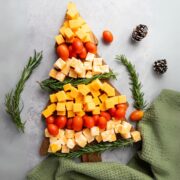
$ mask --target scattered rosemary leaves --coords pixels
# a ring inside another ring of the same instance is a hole
[[[94,80],[98,78],[99,79],[103,80],[104,79],[108,79],[112,78],[114,79],[116,78],[116,74],[111,71],[108,73],[107,73],[96,75],[91,78],[78,78],[76,79],[68,77],[69,78],[67,78],[62,82],[59,81],[51,78],[44,80],[43,81],[39,83],[41,88],[47,91],[52,92],[62,90],[64,85],[70,83],[74,86],[76,87],[77,85],[82,83],[83,84],[88,84]]]
[[[134,101],[134,105],[133,103],[134,108],[139,109],[137,110],[142,110],[146,108],[147,104],[145,100],[144,99],[144,93],[141,91],[142,85],[138,78],[138,75],[135,69],[135,66],[129,61],[128,60],[124,55],[118,55],[117,57],[116,55],[116,60],[120,61],[126,68],[129,74],[130,84],[133,87],[129,90],[131,90]]]
[[[6,112],[9,114],[12,120],[16,126],[18,130],[24,132],[24,124],[21,119],[20,115],[23,108],[24,107],[20,107],[20,97],[26,82],[32,73],[35,68],[40,64],[42,57],[42,52],[36,53],[36,51],[34,51],[34,56],[29,58],[28,63],[24,68],[22,72],[21,76],[17,84],[16,85],[15,89],[13,89],[8,93],[6,94],[5,99]]]

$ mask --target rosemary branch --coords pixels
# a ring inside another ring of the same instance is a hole
[[[29,58],[27,65],[25,66],[23,70],[20,78],[17,84],[16,85],[15,89],[13,89],[8,93],[6,94],[5,99],[6,112],[9,114],[12,120],[16,126],[18,130],[24,132],[24,124],[21,119],[20,115],[23,108],[24,107],[20,107],[20,97],[26,82],[32,73],[35,68],[40,64],[42,57],[42,52],[36,53],[36,51],[34,51],[34,56]]]
[[[120,61],[126,68],[129,74],[130,84],[133,87],[129,90],[131,90],[134,101],[134,105],[133,103],[134,108],[143,110],[144,109],[146,108],[147,104],[147,103],[144,99],[144,93],[141,91],[142,85],[138,78],[138,73],[137,73],[134,65],[129,61],[128,60],[124,55],[118,55],[117,57],[116,55],[116,60]]]
[[[82,156],[84,154],[94,153],[96,152],[100,153],[98,152],[103,152],[107,150],[112,150],[119,147],[125,147],[133,145],[133,140],[131,139],[126,139],[128,140],[122,139],[118,139],[117,141],[113,142],[103,142],[98,144],[90,145],[85,146],[85,147],[73,152],[67,153],[56,153],[51,155],[55,155],[59,157],[74,158],[76,158]]]
[[[67,78],[62,82],[59,81],[51,78],[44,80],[41,82],[39,82],[41,88],[45,90],[50,92],[62,90],[64,85],[70,83],[74,86],[76,87],[77,85],[82,83],[83,84],[88,84],[94,80],[98,78],[99,79],[103,80],[104,79],[108,79],[112,78],[114,79],[116,78],[116,74],[111,71],[108,73],[107,73],[96,75],[91,78],[80,78],[76,79],[68,77],[69,78]]]

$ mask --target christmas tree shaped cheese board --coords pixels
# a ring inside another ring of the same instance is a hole
[[[101,157],[94,154],[102,151],[119,147],[125,146],[127,142],[137,142],[141,140],[140,132],[134,129],[132,125],[128,122],[127,122],[125,117],[128,104],[125,95],[121,95],[117,89],[109,82],[109,77],[115,76],[108,66],[102,58],[98,56],[97,51],[98,43],[97,39],[85,21],[78,12],[75,4],[70,2],[68,5],[64,22],[59,31],[59,34],[55,37],[56,43],[55,47],[58,57],[49,73],[51,83],[49,86],[51,91],[49,103],[42,112],[42,115],[46,122],[45,137],[40,150],[41,155],[44,155],[48,153],[59,156],[72,158],[82,156],[82,161],[99,161]],[[53,89],[52,83],[58,84],[60,88]]]

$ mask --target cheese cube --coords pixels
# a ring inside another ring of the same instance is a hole
[[[102,90],[107,93],[108,96],[115,96],[115,90],[112,86],[105,82],[104,82],[102,86],[101,87]]]
[[[102,72],[100,66],[93,66],[92,73],[94,75],[103,73]]]
[[[118,97],[118,101],[119,105],[121,103],[126,103],[127,101],[127,100],[125,95],[121,95],[119,96]]]
[[[95,57],[95,54],[88,52],[88,53],[85,60],[88,61],[93,61]]]
[[[83,25],[86,23],[84,19],[80,16],[76,18],[78,19],[77,20],[80,22],[82,28],[82,24]]]
[[[74,103],[73,106],[73,112],[81,112],[82,110],[82,104],[80,103]]]
[[[136,142],[137,142],[141,140],[141,135],[139,131],[134,131],[130,133],[132,134],[131,135],[135,143]]]
[[[117,140],[116,135],[115,133],[112,133],[110,137],[109,142],[113,142]]]
[[[67,6],[68,11],[70,9],[76,9],[76,7],[75,3],[71,2],[69,2]]]
[[[69,27],[69,21],[65,20],[63,24],[63,27]]]
[[[42,115],[46,118],[53,114],[53,113],[56,109],[56,104],[52,103],[54,104],[49,105],[42,113]]]
[[[107,110],[114,107],[115,105],[113,99],[109,98],[107,98],[104,103],[105,103],[106,110]]]
[[[129,132],[125,134],[121,134],[121,135],[124,139],[128,139],[131,138],[131,133]]]
[[[93,111],[96,107],[94,102],[90,102],[86,104],[86,111]]]
[[[127,128],[128,131],[130,131],[132,127],[132,126],[129,122],[123,121],[122,120],[122,125],[126,128]]]
[[[65,107],[65,103],[59,103],[58,101],[56,109],[58,111],[65,111],[66,110]]]
[[[62,82],[63,82],[66,76],[66,75],[61,72],[58,72],[55,78],[56,79]]]
[[[73,38],[74,34],[72,30],[68,27],[66,29],[65,27],[64,33],[65,37],[69,39]]]
[[[66,62],[60,58],[54,63],[54,67],[57,69],[63,69],[64,66],[65,68]]]
[[[75,68],[75,72],[79,75],[80,73],[81,75],[84,69],[83,63],[80,61],[78,61],[78,63]]]
[[[101,133],[101,134],[103,142],[105,142],[109,141],[109,140],[111,136],[111,130],[107,130],[102,132]]]
[[[118,103],[118,96],[115,96],[110,98],[110,100],[111,98],[114,103],[114,105],[117,105]]]
[[[61,72],[66,75],[68,75],[68,74],[70,70],[70,66],[67,62],[66,65],[62,68]]]
[[[86,128],[87,129],[83,129],[83,134],[86,138],[88,142],[89,143],[90,143],[95,140],[94,139],[94,138],[91,134],[90,129]]]
[[[78,12],[77,9],[73,8],[74,9],[69,9],[66,14],[68,19],[74,19],[78,16]]]
[[[81,147],[85,147],[87,143],[87,139],[86,138],[82,133],[82,131],[75,133],[75,142]]]
[[[94,110],[92,112],[93,115],[98,114],[100,114],[100,107],[98,106],[96,106]]]
[[[59,71],[54,70],[56,69],[51,69],[49,73],[49,75],[50,77],[55,79],[58,72]]]
[[[89,42],[93,42],[94,43],[93,37],[92,36],[90,32],[86,32],[86,36],[84,40],[83,41],[84,43]],[[84,32],[84,29],[83,30]]]
[[[61,136],[63,137],[59,138],[58,142],[62,145],[66,145],[67,143],[67,138],[65,136]]]
[[[83,111],[79,112],[77,112],[76,115],[82,117],[85,115],[85,112]]]
[[[86,37],[86,31],[85,33],[82,29],[78,29],[75,34],[76,34],[76,35],[80,40],[84,41],[84,40]]]
[[[56,43],[59,45],[65,42],[63,37],[60,33],[60,35],[55,36]]]
[[[115,128],[115,124],[114,121],[110,120],[107,122],[107,127],[106,128],[107,130],[114,129]]]
[[[61,153],[69,153],[70,150],[69,149],[66,145],[63,145],[61,151]]]
[[[74,117],[75,115],[73,111],[72,110],[68,110],[70,111],[67,111],[67,114],[68,118]]]
[[[69,72],[69,77],[76,78],[77,78],[78,75],[76,71],[75,70],[71,68]]]
[[[59,144],[50,144],[50,148],[52,153],[55,153],[61,149],[61,145]]]
[[[86,71],[84,67],[82,69],[82,73],[78,74],[78,77],[81,78],[85,78],[86,76]]]
[[[79,64],[79,60],[75,59],[77,58],[72,57],[70,64],[70,67],[76,68],[75,67]]]
[[[91,88],[90,91],[91,89],[91,95],[92,93],[93,97],[97,97],[101,94],[99,90],[95,90]]]
[[[122,134],[128,134],[126,133],[130,132],[132,125],[131,124],[124,121],[122,122],[122,126],[119,126],[119,132],[122,136]]]
[[[75,140],[73,139],[68,139],[67,142],[67,146],[69,149],[73,149],[74,148],[76,144],[75,145]]]
[[[94,97],[93,100],[95,104],[96,105],[100,105],[101,103],[98,97]]]
[[[103,85],[99,79],[95,79],[97,80],[92,81],[90,85],[91,88],[97,91],[102,88],[102,84]]]
[[[50,102],[53,103],[58,101],[56,95],[57,94],[51,94],[50,97]]]
[[[101,111],[106,111],[106,107],[104,102],[99,105]]]
[[[64,84],[63,88],[65,92],[70,91],[72,87],[73,86],[69,83],[65,85]]]
[[[90,61],[85,61],[84,64],[84,68],[87,70],[92,70],[92,62]]]
[[[60,28],[59,32],[64,36],[65,36],[65,32],[66,26],[65,28],[64,26]]]
[[[92,30],[90,28],[87,24],[83,24],[81,27],[81,28],[84,32],[88,33]]]
[[[78,88],[72,87],[70,92],[70,96],[74,98],[76,98],[78,96],[79,92],[77,89]]]
[[[109,66],[107,65],[102,65],[101,67],[100,65],[101,72],[104,73],[109,73]]]
[[[73,97],[71,96],[71,92],[66,92],[67,100],[69,101],[73,100]]]
[[[73,110],[73,101],[68,101],[70,102],[66,102],[66,105],[65,103],[67,111]]]
[[[66,111],[57,111],[57,115],[60,116],[65,116],[66,115]]]
[[[93,66],[101,66],[103,61],[103,59],[101,58],[94,58],[93,62]]]
[[[70,20],[69,22],[69,26],[73,31],[74,29],[77,30],[83,23],[83,22],[82,18],[78,17],[77,19]]]
[[[80,93],[79,93],[75,99],[75,102],[78,103],[83,103],[84,96]]]
[[[83,101],[84,103],[93,102],[92,96],[90,95],[86,95],[88,96],[85,96]]]
[[[66,93],[62,90],[63,91],[58,91],[60,92],[56,93],[56,96],[59,102],[62,102],[67,100],[67,98]]]
[[[91,128],[90,131],[92,136],[94,136],[94,137],[99,135],[100,134],[100,130],[99,127],[95,126]]]
[[[59,129],[59,132],[57,137],[61,139],[62,138],[64,137],[65,131],[63,129]]]
[[[70,139],[68,138],[74,138],[75,133],[74,130],[67,129],[66,128],[65,133],[66,138]]]
[[[92,71],[89,71],[87,72],[85,77],[88,78],[92,78],[93,74],[92,76]]]
[[[49,134],[47,127],[44,131],[45,137],[52,137],[54,136],[50,135],[50,132]]]
[[[102,137],[103,136],[99,135],[95,137],[96,140],[99,144],[102,140]]]
[[[78,87],[79,92],[85,96],[90,92],[90,90],[88,86],[84,84],[79,84]]]
[[[108,97],[104,92],[100,97],[99,95],[99,99],[102,101],[100,102],[105,102]]]

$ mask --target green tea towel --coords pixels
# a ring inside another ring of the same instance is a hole
[[[142,134],[143,141],[142,142],[142,150],[126,165],[122,165],[119,163],[102,162],[94,163],[77,163],[73,161],[73,160],[55,157],[49,157],[31,171],[28,175],[28,180],[88,180],[96,179],[103,180],[148,180],[152,179],[167,180],[180,180],[180,111],[180,93],[170,90],[163,90],[156,100],[152,104],[145,113],[143,120],[139,124],[139,128]]]

